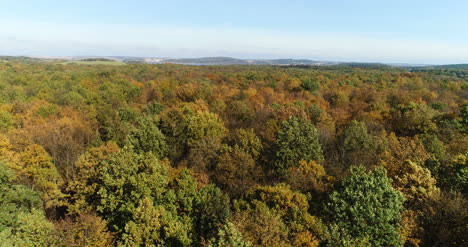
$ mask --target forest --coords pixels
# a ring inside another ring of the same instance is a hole
[[[148,246],[247,247],[323,246],[342,247],[367,246],[468,246],[468,70],[456,68],[405,69],[386,66],[362,67],[357,64],[350,66],[195,66],[168,64],[132,64],[118,65],[44,62],[9,59],[0,61],[0,246]]]

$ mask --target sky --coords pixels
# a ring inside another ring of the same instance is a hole
[[[57,56],[117,56],[168,57],[182,58],[190,57],[227,56],[239,58],[269,59],[274,58],[299,58],[326,61],[343,61],[432,64],[468,63],[468,0],[385,0],[310,0],[306,1],[286,0],[237,0],[233,1],[213,0],[184,1],[180,0],[72,0],[28,0],[0,0],[0,55]]]

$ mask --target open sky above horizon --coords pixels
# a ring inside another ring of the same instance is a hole
[[[59,56],[134,56],[157,57],[191,57],[228,56],[240,58],[302,58],[315,60],[439,64],[468,63],[468,0],[435,1],[431,0],[399,0],[387,1],[361,0],[295,1],[258,0],[216,1],[212,0],[186,1],[178,0],[164,1],[136,0],[130,1],[112,0],[82,0],[78,1],[56,0],[0,0],[0,55]]]

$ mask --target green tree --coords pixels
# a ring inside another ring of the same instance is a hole
[[[274,159],[273,165],[275,169],[281,172],[284,172],[291,167],[298,165],[300,160],[311,161],[322,161],[323,159],[322,149],[318,139],[317,129],[309,122],[303,119],[297,118],[292,118],[286,121],[283,121],[281,128],[277,134],[273,149],[274,151],[273,155]]]
[[[111,155],[109,159],[102,162],[98,168],[95,179],[97,180],[98,187],[95,189],[96,193],[91,197],[95,198],[90,203],[95,205],[97,212],[108,220],[112,230],[122,230],[127,222],[132,219],[133,212],[142,198],[150,198],[157,202],[162,202],[163,198],[163,194],[166,190],[169,181],[167,164],[161,162],[156,159],[152,153],[139,154],[129,147],[124,147],[123,149]]]
[[[257,167],[254,159],[244,151],[236,146],[220,156],[212,178],[220,188],[227,192],[234,197],[239,197],[244,192],[253,186],[254,186],[261,176],[261,172],[260,167]]]
[[[313,79],[306,79],[302,81],[302,88],[305,90],[312,92],[316,91],[320,89],[320,83]]]
[[[151,152],[159,159],[163,158],[167,155],[168,149],[164,136],[157,126],[158,123],[151,117],[145,117],[138,119],[136,129],[132,130],[128,138],[128,142],[132,145],[136,151],[143,152]]]
[[[218,229],[222,226],[227,222],[231,215],[229,200],[229,197],[225,194],[218,188],[213,185],[209,185],[201,189],[199,193],[199,198],[195,206],[194,215],[194,226],[195,232],[199,242],[204,240],[207,241],[212,238],[216,236]]]
[[[274,186],[260,186],[253,189],[246,193],[244,200],[248,203],[243,207],[248,208],[262,207],[264,205],[277,214],[288,229],[288,235],[290,242],[298,246],[302,246],[307,243],[314,243],[318,244],[320,236],[321,238],[324,230],[323,226],[319,220],[308,213],[309,207],[306,196],[296,191],[292,191],[288,185],[284,184],[279,184]]]
[[[367,128],[364,123],[353,120],[343,130],[338,137],[339,148],[344,156],[353,152],[357,152],[361,151],[362,153],[366,152],[369,147],[370,143],[370,137],[367,132]]]
[[[429,199],[435,196],[439,193],[439,189],[436,186],[436,180],[432,176],[429,170],[411,161],[407,160],[402,168],[399,172],[395,177],[393,182],[394,188],[402,192],[406,199],[405,204],[406,208],[413,209],[418,209]]]
[[[228,222],[221,228],[219,228],[218,233],[218,237],[219,238],[210,240],[208,247],[251,247],[252,245],[251,243],[245,240],[244,239],[241,232],[239,232],[234,224],[230,222]]]
[[[265,204],[261,203],[254,207],[249,207],[245,209],[237,211],[233,218],[233,222],[247,241],[251,242],[253,246],[266,247],[288,247],[292,246],[288,237],[288,230],[278,214],[273,210],[267,207]]]
[[[253,129],[236,129],[228,138],[228,143],[231,147],[239,149],[252,156],[252,158],[257,159],[261,153],[263,148],[261,141],[255,133]]]
[[[468,243],[467,224],[468,220],[468,201],[464,196],[459,193],[452,194],[444,192],[440,194],[425,205],[423,222],[424,234],[422,246],[466,246]]]
[[[437,127],[433,119],[437,115],[437,111],[436,111],[425,104],[417,104],[412,102],[407,105],[399,105],[397,109],[394,113],[394,121],[393,125],[395,132],[401,135],[412,136],[419,134],[429,133],[435,130]]]
[[[38,193],[25,186],[13,184],[14,179],[14,175],[0,160],[0,246],[16,246],[20,247],[39,246],[47,246],[52,244],[54,239],[52,235],[54,230],[53,224],[46,219],[42,206],[42,201]]]
[[[97,147],[91,148],[84,153],[75,164],[76,173],[74,174],[73,179],[68,185],[66,189],[69,194],[70,194],[68,211],[72,214],[79,213],[87,213],[95,211],[97,203],[96,198],[97,192],[101,185],[101,178],[99,176],[99,169],[104,161],[108,161],[111,155],[119,151],[120,149],[115,143],[109,142]]]
[[[367,174],[363,167],[352,167],[350,176],[342,180],[334,192],[330,195],[330,199],[327,205],[327,209],[337,226],[343,229],[345,233],[359,239],[368,239],[372,246],[401,246],[402,242],[398,232],[399,223],[401,219],[401,214],[404,198],[401,193],[393,189],[391,185],[391,181],[386,175],[386,171],[382,168],[377,168]]]
[[[466,154],[460,154],[454,157],[453,159],[444,170],[444,174],[442,176],[442,185],[450,190],[460,192],[464,194],[464,195],[468,195],[468,153]]]
[[[460,119],[461,126],[462,132],[463,130],[466,134],[468,131],[468,103],[464,103],[460,108],[460,115],[461,121]]]
[[[6,228],[13,226],[19,213],[31,213],[32,209],[42,209],[42,201],[38,193],[23,185],[19,185],[13,184],[15,177],[14,173],[5,165],[3,161],[0,161],[0,223],[0,232]]]
[[[154,207],[153,202],[148,198],[144,198],[134,212],[133,219],[126,224],[121,242],[119,242],[119,246],[191,246],[191,240],[189,236],[190,230],[185,227],[183,223],[179,221],[169,212],[165,210],[163,206]]]
[[[55,241],[53,233],[54,233],[54,226],[51,222],[47,221],[43,211],[36,209],[32,209],[30,213],[22,212],[18,214],[14,225],[0,232],[0,246],[25,247],[48,246],[54,245]]]
[[[188,151],[185,149],[189,148],[205,137],[223,138],[226,133],[226,129],[224,126],[222,121],[217,114],[211,113],[204,104],[200,102],[200,105],[190,104],[186,104],[176,108],[169,109],[162,113],[161,118],[161,128],[173,148],[177,148],[177,153],[182,153]]]

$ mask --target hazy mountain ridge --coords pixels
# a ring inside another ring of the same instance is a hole
[[[271,59],[242,59],[230,57],[211,57],[189,58],[165,58],[143,57],[119,56],[0,56],[0,60],[6,61],[11,60],[57,60],[73,62],[76,61],[88,61],[91,59],[103,59],[113,61],[128,63],[168,64],[166,63],[189,65],[278,65],[280,66],[284,65],[324,66],[328,66],[363,67],[377,68],[392,67],[396,67],[410,69],[418,68],[439,69],[468,69],[468,64],[442,64],[438,65],[402,63],[390,63],[368,62],[351,62],[329,61],[321,61],[306,59],[293,59],[289,58]]]

